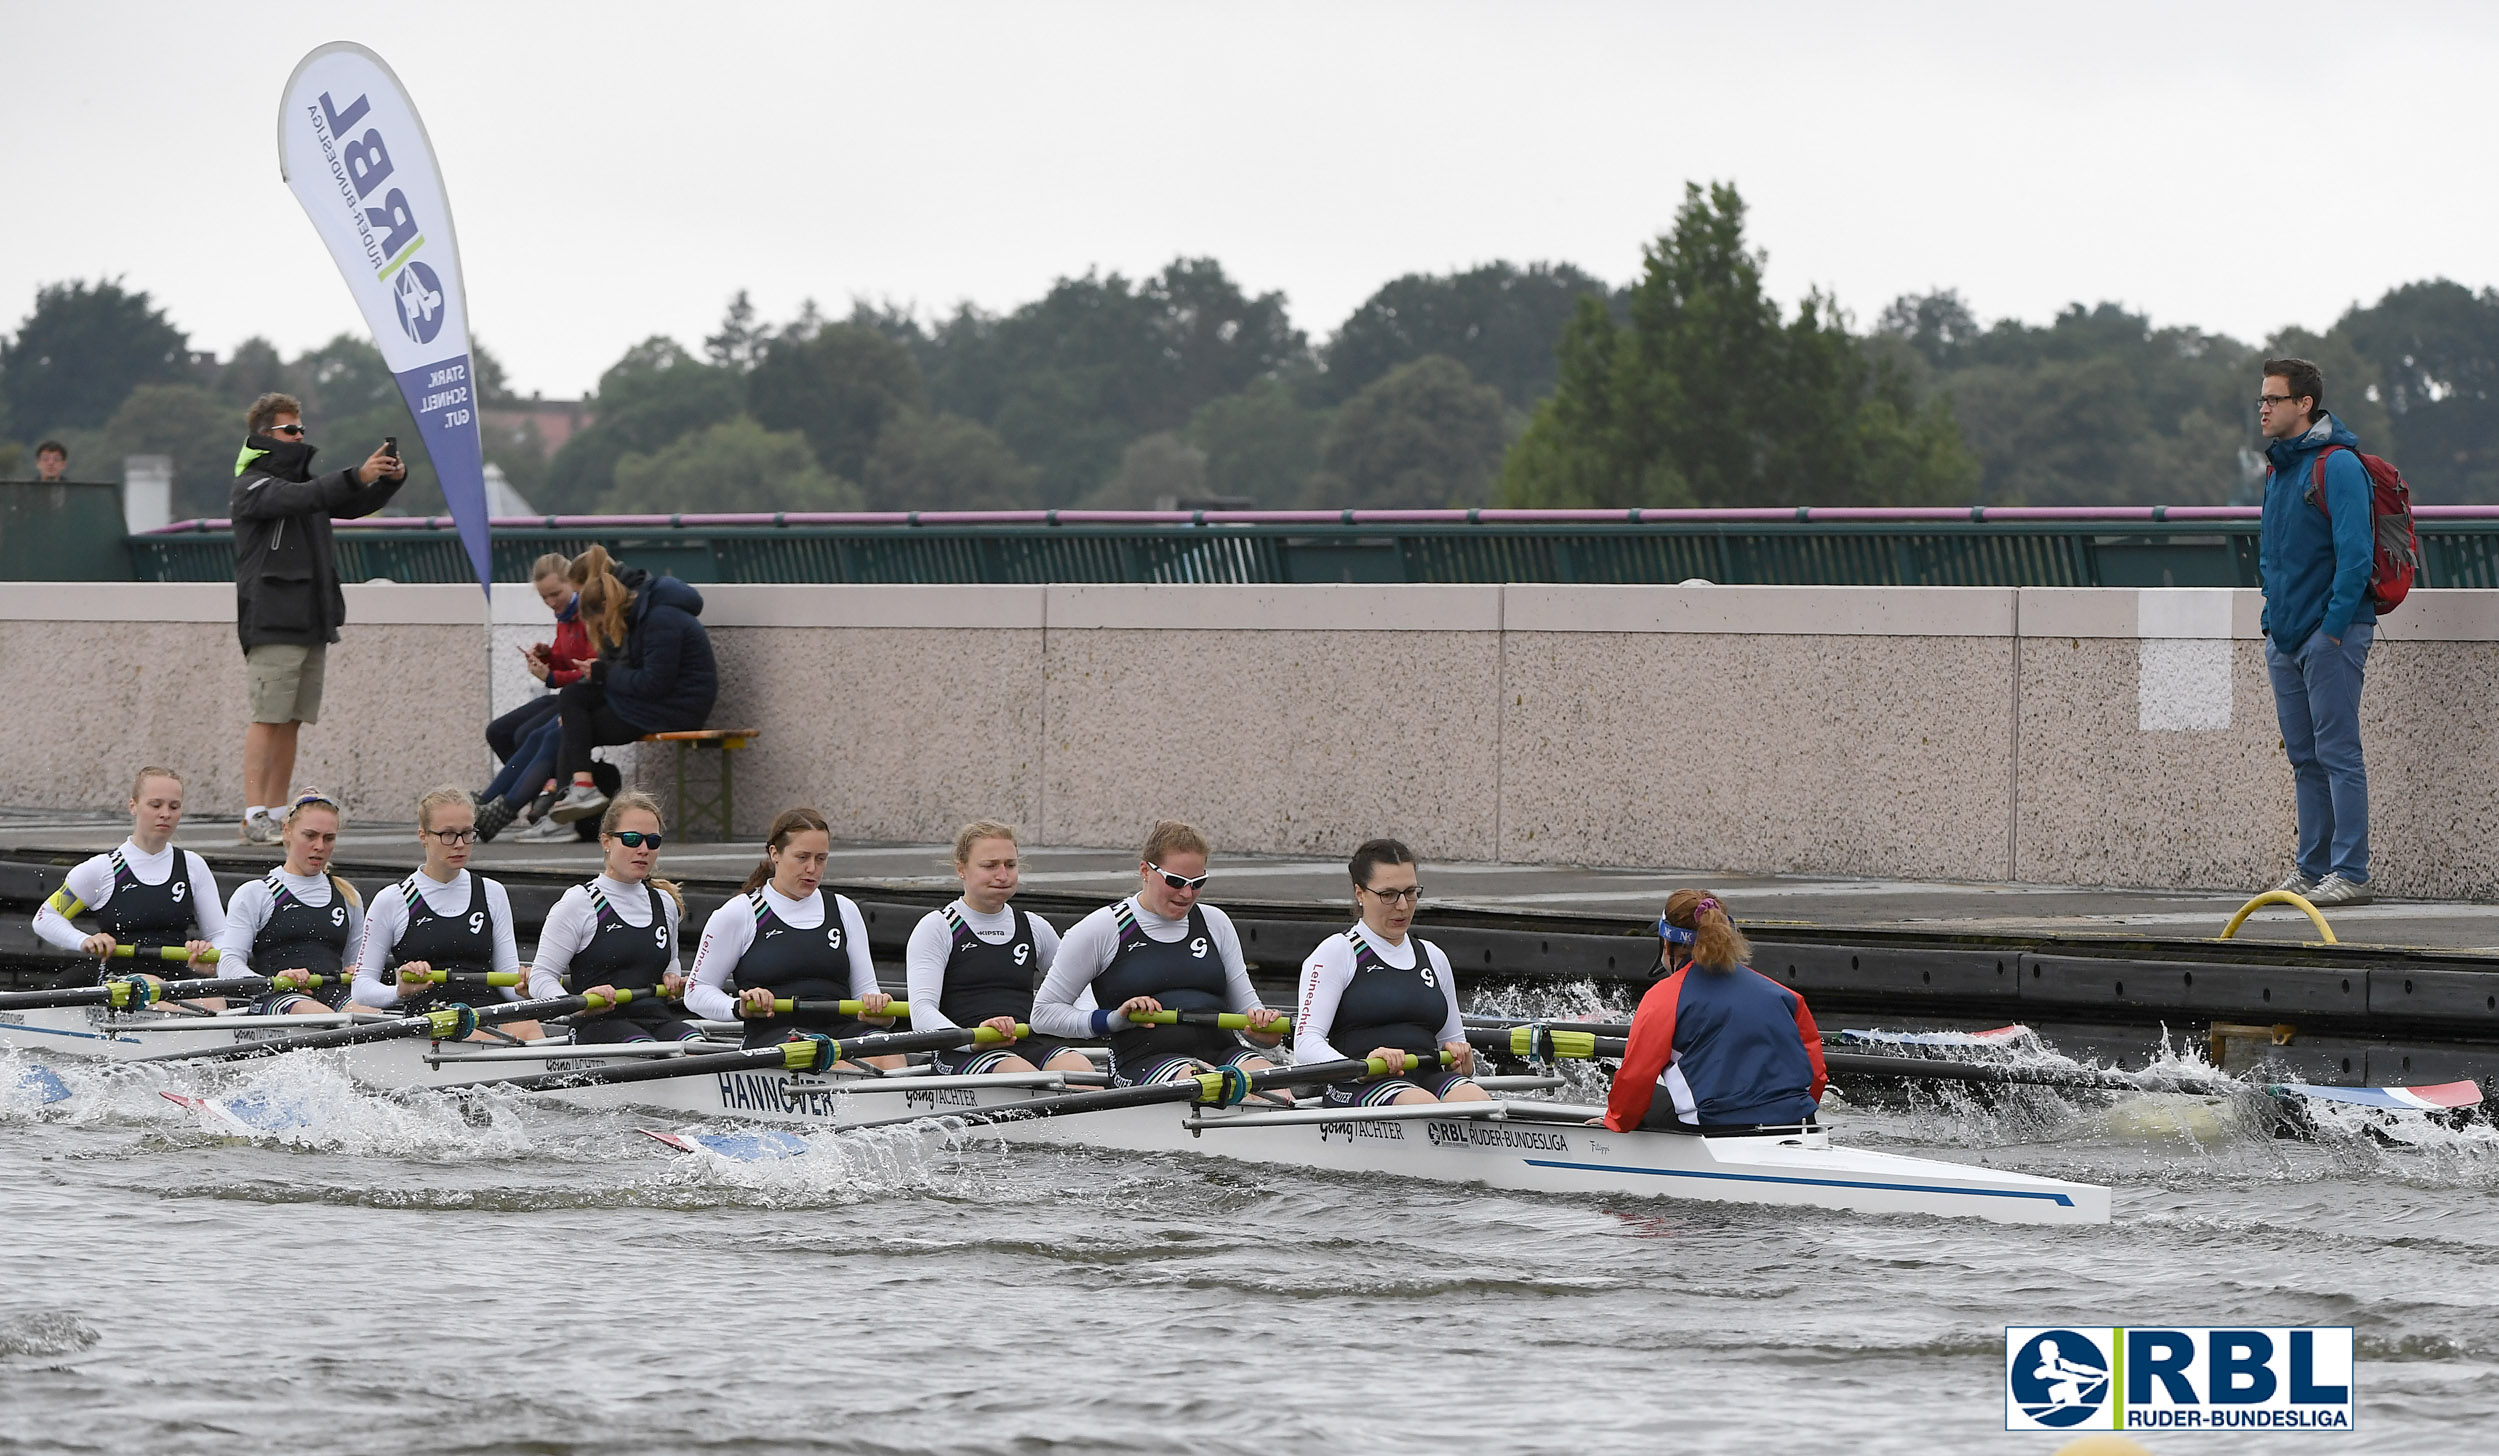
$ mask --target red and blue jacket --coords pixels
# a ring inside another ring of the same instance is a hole
[[[1828,1080],[1818,1030],[1801,996],[1746,967],[1713,970],[1688,963],[1653,986],[1641,1000],[1609,1097],[1605,1126],[1616,1131],[1632,1131],[1653,1120],[1652,1104],[1663,1087],[1673,1107],[1656,1109],[1653,1121],[1706,1125],[1799,1123],[1813,1117]]]

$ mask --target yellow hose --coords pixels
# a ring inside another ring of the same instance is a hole
[[[2339,942],[2323,914],[2305,897],[2289,891],[2273,890],[2258,895],[2241,907],[2226,925],[2219,938],[2231,939],[2255,910],[2268,905],[2286,905],[2298,909],[2309,918],[2327,945]]]

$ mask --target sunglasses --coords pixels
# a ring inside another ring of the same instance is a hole
[[[1149,863],[1146,868],[1151,872],[1160,876],[1167,886],[1175,890],[1196,890],[1205,885],[1212,876],[1206,873],[1195,877],[1185,877],[1163,869],[1161,866]]]
[[[1411,887],[1383,890],[1365,886],[1359,887],[1365,892],[1390,905],[1406,902],[1418,904],[1424,888],[1418,884]]]
[[[287,435],[301,438],[304,433],[304,426],[299,425],[275,426],[270,427],[270,433],[274,435]]]
[[[664,845],[664,834],[657,832],[631,831],[619,831],[611,836],[618,842],[628,848],[638,848],[647,847],[656,850]]]

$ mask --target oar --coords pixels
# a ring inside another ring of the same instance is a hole
[[[526,984],[527,976],[518,972],[479,972],[432,969],[424,972],[400,971],[395,974],[399,985],[422,984],[445,985],[455,980],[464,986],[514,987]]]
[[[1462,1023],[1468,1030],[1500,1031],[1523,1027],[1544,1026],[1592,1035],[1619,1038],[1627,1037],[1630,1031],[1629,1022],[1602,1022],[1562,1019],[1476,1015],[1462,1016]]]
[[[743,1069],[770,1069],[822,1072],[837,1061],[856,1057],[999,1043],[1007,1040],[992,1028],[983,1026],[885,1034],[839,1039],[813,1034],[795,1036],[784,1042],[731,1052],[660,1058],[647,1062],[544,1073],[466,1084],[524,1091],[560,1090],[585,1086],[667,1079]],[[1018,1024],[1018,1038],[1030,1035],[1029,1027]]]
[[[852,1018],[868,1016],[862,1001],[855,999],[828,1000],[778,998],[773,1003],[774,1015],[806,1014],[817,1015],[836,1015]],[[909,1020],[908,1003],[896,997],[879,1016]],[[748,1016],[742,1001],[738,1012],[741,1018]]]
[[[455,1040],[464,1038],[480,1026],[506,1021],[550,1017],[608,1005],[606,999],[580,995],[471,1007],[458,1003],[397,1018],[209,1048],[156,1054],[135,1061],[230,1061],[257,1058],[295,1050],[340,1047],[417,1036]],[[633,1000],[633,992],[618,991],[616,1005]]]
[[[192,958],[186,947],[178,945],[117,945],[111,954],[116,958],[154,959],[172,962],[187,962]],[[204,963],[215,963],[221,959],[221,952],[213,947],[200,953],[198,959]]]
[[[983,1125],[1138,1106],[1185,1102],[1221,1107],[1237,1104],[1254,1093],[1281,1086],[1337,1082],[1390,1074],[1385,1059],[1371,1058],[1271,1068],[1250,1073],[1230,1066],[1176,1080],[1037,1099],[990,1108],[914,1114],[845,1125],[843,1131],[898,1125],[938,1118]],[[1444,1051],[1438,1057],[1444,1065],[1449,1057]]]
[[[268,989],[268,979],[257,975],[182,981],[156,981],[136,974],[87,986],[0,994],[0,1010],[24,1010],[104,1004],[115,1009],[139,1009],[161,1001],[228,995],[252,995]]]
[[[1504,1030],[1469,1027],[1464,1035],[1473,1046],[1508,1053],[1529,1060],[1620,1058],[1628,1045],[1623,1037],[1603,1037],[1587,1030],[1533,1022]]]
[[[1209,1027],[1231,1031],[1253,1030],[1244,1013],[1165,1009],[1131,1015],[1126,1018],[1131,1025],[1185,1025]],[[1264,1029],[1265,1033],[1281,1034],[1290,1031],[1290,1018],[1279,1016]]]
[[[2176,1093],[2210,1096],[2230,1096],[2260,1091],[2259,1087],[2225,1078],[2201,1078],[2095,1069],[1983,1064],[1923,1058],[1898,1058],[1826,1050],[1823,1058],[1830,1074],[1952,1081],[1973,1084],[2030,1085],[2101,1090]]]

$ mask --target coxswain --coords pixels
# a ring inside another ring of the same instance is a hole
[[[1439,947],[1409,934],[1422,895],[1416,858],[1399,840],[1378,837],[1360,845],[1348,863],[1359,919],[1355,926],[1322,942],[1302,967],[1293,1054],[1299,1064],[1373,1057],[1388,1064],[1387,1074],[1329,1085],[1324,1099],[1331,1108],[1487,1100],[1488,1094],[1471,1078],[1473,1054],[1464,1032],[1451,964]]]
[[[770,1045],[800,1033],[818,1033],[844,1039],[890,1031],[894,1020],[885,1014],[891,999],[880,988],[871,961],[863,916],[853,900],[818,888],[832,844],[828,822],[813,808],[795,808],[782,812],[771,825],[764,858],[748,876],[741,893],[720,907],[708,920],[686,991],[686,1007],[697,1016],[714,1020],[745,1020],[744,1045]],[[831,1011],[777,1013],[775,1000],[839,1001],[859,1000],[864,1014],[852,1019]],[[868,1058],[869,1065],[891,1069],[904,1065],[900,1055]]]
[[[682,994],[686,981],[679,967],[683,897],[675,884],[652,875],[665,837],[659,804],[648,794],[633,790],[614,796],[600,820],[601,875],[567,890],[549,914],[539,934],[528,986],[533,999],[582,993],[608,1000],[611,1006],[575,1014],[574,1042],[587,1044],[696,1040],[703,1032],[685,1018],[671,999]],[[635,993],[623,1006],[612,1005],[619,989]]]
[[[520,967],[512,909],[506,887],[465,868],[477,839],[475,804],[468,790],[452,784],[427,791],[416,801],[417,833],[423,856],[422,867],[377,896],[367,915],[351,994],[358,1005],[406,1013],[452,1003],[521,999],[514,985],[491,989],[476,978],[492,972],[516,975]],[[532,1037],[539,1033],[535,1022],[515,1022],[499,1028],[502,1037]],[[438,983],[430,979],[434,971],[454,977]]]
[[[939,1050],[934,1059],[940,1074],[953,1075],[1035,1071],[1091,1071],[1091,1060],[1062,1042],[1037,1036],[1017,1041],[1018,1024],[1029,1026],[1036,987],[1054,962],[1060,939],[1046,920],[1009,905],[1019,885],[1020,861],[1015,829],[999,822],[980,821],[964,826],[955,838],[953,864],[963,889],[960,898],[921,919],[908,940],[905,959],[911,1026],[914,1031],[987,1025],[1011,1043]]]
[[[362,901],[350,883],[329,870],[343,818],[338,804],[316,788],[300,791],[287,808],[279,828],[285,861],[262,878],[240,884],[228,904],[224,931],[216,938],[221,976],[256,974],[271,978],[272,988],[252,1004],[258,1014],[314,1014],[341,1009],[365,1009],[351,1006],[345,972],[363,935]],[[318,988],[308,984],[316,974],[324,981]]]
[[[1818,1029],[1801,995],[1748,968],[1750,948],[1716,895],[1684,888],[1671,894],[1657,927],[1663,943],[1662,978],[1642,997],[1609,1095],[1604,1125],[1619,1132],[1643,1128],[1687,1132],[1762,1126],[1791,1126],[1813,1122],[1827,1078]]]
[[[1190,824],[1168,820],[1155,824],[1140,855],[1138,892],[1083,919],[1066,935],[1035,998],[1030,1023],[1038,1034],[1068,1041],[1109,1039],[1111,1077],[1122,1085],[1174,1080],[1226,1064],[1250,1072],[1274,1065],[1264,1052],[1243,1044],[1234,1032],[1207,1025],[1140,1023],[1130,1017],[1156,1012],[1243,1014],[1248,1038],[1259,1048],[1272,1048],[1282,1039],[1278,1013],[1258,1003],[1234,927],[1222,910],[1200,903],[1210,849],[1203,835]],[[1090,988],[1097,1004],[1087,1009],[1079,999]]]
[[[39,906],[32,924],[38,937],[65,950],[97,959],[98,968],[76,967],[55,980],[57,988],[95,984],[112,969],[113,950],[122,945],[181,946],[187,951],[186,974],[202,976],[200,956],[211,949],[227,918],[213,875],[201,855],[171,845],[184,811],[184,783],[173,769],[152,765],[139,770],[130,794],[131,834],[117,849],[82,861],[67,872],[59,889]],[[92,914],[99,928],[93,934],[79,930],[72,919],[84,911]]]

